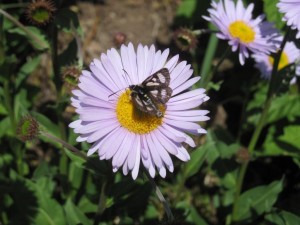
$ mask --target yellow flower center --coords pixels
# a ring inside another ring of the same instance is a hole
[[[229,31],[232,37],[237,38],[243,43],[250,43],[254,41],[255,37],[255,33],[251,27],[244,22],[242,21],[236,21],[232,23],[231,23],[229,27]]]
[[[119,98],[117,103],[116,110],[117,118],[122,126],[132,132],[138,134],[145,134],[150,132],[154,130],[162,124],[162,119],[163,117],[158,118],[158,117],[143,112],[136,108],[131,100],[130,94],[131,92],[132,91],[128,90],[122,94]],[[164,113],[164,108],[162,108],[162,112]]]
[[[279,63],[278,68],[278,70],[280,70],[289,64],[289,59],[286,53],[284,52],[282,52]],[[269,57],[269,61],[272,66],[273,66],[274,62],[274,58],[270,56]]]

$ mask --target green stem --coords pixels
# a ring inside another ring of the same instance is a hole
[[[43,41],[42,41],[33,33],[25,26],[15,19],[15,18],[5,11],[1,9],[0,10],[0,14],[1,14],[12,22],[22,30],[30,37],[40,46],[42,47],[40,48],[46,49],[47,47]]]
[[[144,172],[146,175],[152,186],[152,187],[155,191],[157,196],[163,205],[168,218],[168,221],[171,222],[174,220],[174,217],[170,208],[169,204],[164,197],[158,186],[156,184],[154,180],[149,174],[146,170]]]
[[[218,70],[220,66],[226,58],[230,53],[230,46],[228,46],[223,54],[219,60],[217,65],[214,68],[212,72],[211,72],[206,76],[204,81],[203,82],[203,87],[206,88],[207,88],[208,83],[210,82],[212,78]]]
[[[201,36],[199,35],[210,33],[215,33],[216,31],[209,29],[197,29],[199,30],[194,30],[192,31],[194,35]]]
[[[16,159],[17,169],[19,175],[23,176],[24,174],[24,164],[23,166],[24,160],[24,154],[25,152],[23,148],[21,147],[20,142],[13,144],[14,148],[14,150]]]
[[[51,39],[51,49],[52,67],[54,76],[54,80],[56,88],[56,90],[58,94],[58,96],[60,92],[62,81],[61,81],[59,64],[58,59],[57,45],[58,31],[55,25],[56,24],[52,24],[51,29],[51,35],[50,33]]]
[[[282,42],[279,50],[275,58],[274,62],[271,76],[271,80],[269,84],[269,87],[266,100],[265,101],[263,110],[258,122],[258,123],[249,143],[248,149],[250,157],[252,154],[253,156],[253,153],[259,137],[267,119],[268,112],[271,106],[272,101],[275,96],[274,95],[274,89],[273,87],[276,81],[277,77],[278,68],[282,52],[287,41],[289,34],[290,29],[288,29]],[[247,168],[249,163],[247,162],[243,164],[242,164],[238,177],[236,190],[236,194],[234,200],[232,214],[232,220],[234,223],[237,219],[238,215],[237,216],[238,210],[238,202],[241,192]]]
[[[106,208],[106,203],[107,197],[105,192],[107,187],[107,181],[104,181],[104,182],[101,188],[100,198],[99,201],[97,213],[98,215],[102,215],[102,214]]]
[[[216,49],[218,44],[218,38],[214,35],[216,34],[211,34],[210,37],[209,41],[208,46],[205,53],[205,57],[202,63],[201,68],[200,74],[202,77],[202,79],[200,81],[200,87],[205,87],[204,83],[205,85],[206,80],[208,80],[210,79],[206,77],[209,76],[209,72],[211,67],[213,58],[215,54]]]
[[[6,9],[17,8],[22,8],[27,6],[29,4],[27,3],[9,3],[11,4],[5,3],[7,4],[0,4],[0,8],[6,10]]]
[[[62,140],[66,141],[67,138],[65,125],[64,120],[62,116],[62,111],[64,110],[63,105],[61,102],[62,88],[62,83],[60,73],[60,67],[58,59],[57,45],[58,32],[57,27],[53,23],[50,28],[51,34],[50,32],[51,42],[51,58],[52,60],[53,78],[56,90],[57,98],[57,99],[58,123]],[[68,157],[64,154],[60,157],[59,168],[61,173],[63,174],[67,174]]]
[[[11,95],[9,87],[9,83],[10,82],[6,81],[4,83],[4,99],[8,113],[11,123],[12,130],[15,135],[16,131],[16,124],[15,115],[13,107],[13,104],[11,99],[12,93]]]
[[[67,148],[69,150],[76,155],[77,155],[84,159],[85,160],[87,160],[88,159],[86,155],[81,152],[80,150],[73,146],[69,144],[63,140],[49,133],[44,131],[40,131],[40,134],[50,139],[63,145],[63,147]]]

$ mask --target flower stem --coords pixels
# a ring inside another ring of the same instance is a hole
[[[0,8],[2,9],[6,9],[5,10],[7,9],[16,8],[21,8],[25,7],[30,3],[7,3],[5,4],[0,4]]]
[[[274,83],[276,82],[278,69],[279,64],[282,52],[287,41],[289,34],[289,29],[288,29],[282,42],[278,52],[277,53],[274,62],[271,77],[271,82],[270,80],[267,96],[265,101],[263,110],[260,116],[258,123],[249,143],[248,148],[248,149],[250,157],[253,153],[259,137],[264,126],[266,122],[269,109],[270,109],[273,98],[275,97],[274,92]],[[243,164],[242,164],[238,177],[235,197],[234,200],[232,214],[232,222],[236,222],[238,215],[238,202],[241,192],[246,171],[249,163],[247,162]]]
[[[207,80],[209,80],[211,79],[206,77],[210,76],[209,72],[211,67],[213,58],[215,54],[216,49],[218,44],[218,40],[216,36],[213,34],[211,34],[209,40],[208,46],[205,53],[205,57],[202,63],[201,68],[200,74],[202,77],[202,79],[200,81],[200,85],[201,87],[205,87],[205,84]]]
[[[0,8],[0,14],[1,14],[5,17],[12,22],[22,30],[30,37],[40,46],[42,47],[40,48],[46,49],[47,47],[43,41],[41,40],[25,26],[18,21],[12,16],[8,13]]]
[[[211,33],[215,33],[216,31],[209,29],[197,29],[199,30],[195,30],[191,31],[196,35],[199,36],[203,34]]]
[[[107,197],[105,192],[107,187],[107,181],[103,181],[105,182],[102,184],[100,196],[98,206],[97,214],[100,215],[103,213],[106,208],[106,203]]]
[[[40,131],[40,134],[50,139],[63,145],[63,147],[67,148],[69,150],[76,155],[77,155],[86,160],[88,159],[86,155],[81,152],[80,150],[73,146],[69,144],[63,140],[49,133],[44,131]]]
[[[230,53],[230,46],[228,46],[223,54],[219,60],[217,65],[212,69],[214,70],[210,72],[203,77],[202,86],[204,88],[208,89],[208,87],[207,86],[217,71],[220,66],[226,58]]]
[[[4,99],[8,113],[10,119],[12,130],[12,131],[15,135],[16,131],[16,124],[15,115],[13,107],[13,102],[12,104],[11,96],[13,96],[10,92],[9,86],[9,82],[7,81],[5,81],[4,84]]]
[[[164,197],[158,186],[156,184],[154,180],[145,169],[144,172],[146,175],[151,184],[153,189],[154,189],[157,196],[163,205],[168,218],[168,221],[171,222],[174,220],[174,217],[170,208],[169,204]]]

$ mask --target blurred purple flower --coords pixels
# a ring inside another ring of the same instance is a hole
[[[289,27],[290,25],[292,29],[297,29],[298,31],[296,38],[300,38],[300,1],[298,0],[280,0],[278,4],[277,2],[277,7],[278,7],[280,12],[283,13],[284,13],[284,21],[287,21],[287,24]]]
[[[278,67],[278,71],[282,69],[290,64],[297,63],[300,57],[300,49],[298,49],[294,43],[295,42],[287,42],[282,52]],[[255,67],[259,69],[263,78],[268,79],[270,79],[271,73],[273,68],[274,58],[269,54],[268,54],[257,53],[252,55],[256,63],[255,62]],[[283,37],[282,36],[275,39],[279,43],[282,41]],[[277,45],[277,46],[279,50],[280,44]]]
[[[187,90],[199,80],[199,76],[192,78],[193,70],[185,61],[178,63],[178,55],[168,60],[169,50],[162,51],[156,51],[154,46],[150,47],[139,45],[136,52],[131,42],[128,46],[122,45],[119,53],[114,49],[109,50],[98,59],[94,59],[90,66],[91,72],[83,70],[79,80],[79,89],[73,91],[72,105],[77,108],[76,111],[79,115],[79,119],[68,125],[75,130],[73,131],[81,135],[77,138],[78,142],[86,141],[93,144],[87,154],[90,155],[97,151],[101,161],[112,159],[113,171],[115,172],[122,167],[125,176],[131,171],[134,180],[138,176],[140,160],[153,178],[157,169],[161,177],[166,177],[166,169],[173,173],[174,167],[170,154],[184,161],[188,161],[190,157],[183,144],[187,143],[190,147],[195,147],[194,140],[184,132],[196,135],[207,133],[197,122],[210,119],[206,116],[207,110],[194,109],[209,99],[205,93],[204,89]],[[172,96],[166,104],[163,117],[159,118],[138,112],[131,101],[129,85],[142,83],[148,76],[163,68],[167,68],[171,74],[170,87],[173,91]]]
[[[270,31],[274,31],[269,23],[263,21],[264,17],[263,15],[259,16],[255,19],[252,18],[252,12],[255,4],[251,3],[246,9],[243,5],[242,1],[238,0],[236,4],[231,0],[222,0],[218,2],[212,2],[212,8],[208,9],[210,16],[203,16],[203,18],[212,23],[216,26],[218,30],[217,37],[224,40],[228,40],[233,52],[237,51],[239,48],[239,60],[242,65],[245,63],[245,58],[249,57],[249,50],[255,53],[259,52],[267,54],[275,50],[275,45],[269,41],[274,34]]]

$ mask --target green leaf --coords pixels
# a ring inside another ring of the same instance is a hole
[[[222,80],[223,81],[219,81],[215,83],[213,82],[209,82],[207,86],[207,89],[210,90],[210,89],[215,91],[219,91],[221,87],[221,85],[222,85],[224,81]]]
[[[237,221],[240,221],[253,220],[264,213],[269,212],[270,212],[273,206],[276,201],[278,196],[281,192],[283,188],[283,180],[278,180],[280,181],[275,181],[268,185],[260,186],[256,187],[245,192],[241,195],[239,199],[237,205],[238,203],[237,210],[238,208],[237,217]]]
[[[52,177],[54,173],[55,175],[57,172],[55,167],[50,167],[49,163],[45,161],[42,161],[39,165],[35,170],[33,174],[33,175],[32,179],[35,180],[41,179],[43,177],[48,176]]]
[[[31,105],[31,103],[27,98],[27,93],[28,93],[27,89],[23,88],[15,95],[14,103],[14,107],[15,115],[17,119],[21,118],[22,116],[28,114],[28,110]]]
[[[209,148],[207,152],[206,157],[208,163],[214,172],[218,176],[221,185],[228,189],[234,189],[236,186],[236,180],[238,168],[238,164],[233,159],[236,153],[240,147],[240,145],[236,143],[228,144],[225,143],[220,139],[226,137],[225,133],[219,131],[217,132],[209,130],[206,136],[206,143],[210,143]]]
[[[195,208],[195,207],[187,202],[179,202],[178,204],[177,202],[176,208],[184,210],[184,214],[187,215],[186,221],[196,225],[208,225],[208,224],[201,216]]]
[[[204,163],[207,152],[211,149],[210,148],[214,146],[214,143],[210,142],[206,142],[205,145],[202,146],[198,148],[191,153],[191,158],[184,166],[183,171],[183,175],[185,179],[186,179],[192,176],[198,172],[203,163]]]
[[[10,118],[8,117],[3,118],[5,119],[1,119],[0,124],[0,137],[4,136],[5,135],[13,136],[14,133],[12,128]]]
[[[74,38],[69,44],[67,48],[58,56],[58,61],[61,67],[65,66],[70,65],[75,62],[76,62],[77,58],[77,49],[78,49],[76,40]]]
[[[292,121],[295,117],[299,116],[300,106],[300,96],[298,95],[294,95],[284,94],[284,95],[277,97],[273,100],[270,108],[268,114],[267,120],[267,124],[272,123],[281,119],[287,118]],[[248,104],[247,110],[250,115],[248,117],[248,122],[251,124],[257,124],[260,114],[257,112],[261,112],[264,101],[266,97],[266,95],[263,91],[258,91],[255,96],[253,100]]]
[[[11,190],[14,194],[18,196],[20,208],[25,207],[27,211],[31,210],[30,214],[26,215],[32,218],[31,219],[33,224],[58,225],[65,225],[66,223],[63,209],[61,205],[57,201],[53,199],[53,192],[56,185],[52,179],[48,177],[43,177],[34,181],[20,177],[15,171],[10,171],[10,179],[17,184],[20,184],[13,188],[17,190]],[[26,205],[26,201],[31,201],[31,205]],[[23,192],[21,190],[22,184],[26,184],[23,188]],[[23,200],[24,205],[21,204]],[[24,190],[25,186],[27,190]]]
[[[76,13],[70,10],[65,8],[66,9],[60,9],[56,14],[54,22],[58,28],[59,29],[63,31],[68,33],[72,33],[76,30],[77,34],[82,35],[82,30],[79,23],[78,17]]]
[[[274,224],[275,225],[292,225],[299,224],[300,222],[300,218],[299,216],[289,212],[282,210],[283,211],[275,210],[275,211],[265,216],[265,220],[266,220]]]
[[[96,212],[96,211],[98,207],[98,205],[94,203],[90,202],[92,201],[90,200],[85,196],[82,196],[79,203],[78,203],[77,207],[84,213],[92,213]]]
[[[42,114],[41,114],[37,112],[32,112],[32,115],[36,118],[40,125],[42,129],[53,135],[57,137],[60,137],[60,131],[58,125],[56,124],[48,118]]]
[[[181,16],[185,17],[190,18],[192,17],[196,9],[197,4],[197,0],[184,0],[180,5],[177,10],[176,15],[177,16]]]
[[[275,23],[276,27],[279,29],[283,28],[285,23],[282,19],[282,16],[279,11],[276,5],[278,2],[278,0],[263,0],[264,4],[264,11],[266,15],[268,21]]]
[[[72,185],[73,188],[75,192],[78,190],[81,184],[83,177],[83,169],[78,166],[78,162],[72,161],[69,166],[68,173],[68,179]]]
[[[270,128],[266,139],[263,145],[263,151],[265,155],[294,155],[292,154],[298,155],[300,152],[299,142],[300,138],[300,126],[296,125],[290,125],[283,128],[283,134],[278,136],[279,137],[274,137],[275,133],[277,130],[275,126]]]
[[[28,59],[26,63],[22,65],[22,66],[19,71],[16,77],[15,84],[16,90],[24,80],[35,70],[40,63],[40,58],[41,57],[37,56],[32,58],[30,57],[28,57]]]
[[[270,109],[268,115],[268,123],[271,123],[280,119],[287,117],[291,119],[297,116],[299,116],[300,106],[300,95],[284,95],[277,98],[273,101]]]
[[[75,206],[71,199],[68,199],[65,205],[64,204],[64,209],[66,214],[67,220],[69,225],[78,224],[88,225],[92,225],[93,224],[78,207]]]
[[[8,113],[6,107],[4,106],[5,105],[0,102],[0,115],[7,115]]]
[[[191,205],[190,208],[190,216],[192,220],[195,223],[193,224],[200,225],[208,225],[208,224],[199,214],[195,207]]]
[[[83,164],[84,164],[88,161],[86,160],[80,156],[77,155],[66,148],[64,148],[64,150],[66,154],[71,160],[71,161],[75,163],[76,166],[80,167],[84,167]]]
[[[14,28],[9,30],[9,33],[13,33],[18,34],[28,39],[29,43],[33,46],[32,47],[38,50],[45,50],[50,48],[49,42],[47,41],[46,37],[42,32],[42,31],[35,27],[28,26],[25,28],[29,31],[27,32],[18,27]],[[31,35],[27,34],[30,33],[36,37],[34,39]]]
[[[300,151],[299,141],[300,139],[300,126],[298,125],[292,125],[284,128],[284,135],[280,137],[279,138],[280,141],[287,143],[293,146]]]
[[[0,157],[0,169],[2,169],[6,166],[10,165],[13,161],[13,156],[11,154],[3,153],[5,154],[1,154]]]

